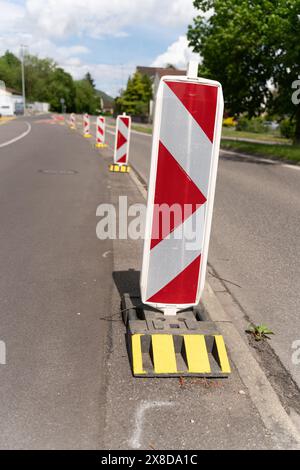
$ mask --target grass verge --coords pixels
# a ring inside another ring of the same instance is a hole
[[[238,141],[222,140],[221,144],[221,148],[236,151],[266,158],[281,160],[286,161],[290,161],[296,163],[300,163],[300,146],[296,146],[278,145],[273,145],[257,143],[242,142]]]
[[[237,131],[234,129],[223,127],[222,135],[225,137],[234,139],[235,138],[242,139],[244,138],[256,140],[270,142],[274,142],[286,144],[292,144],[291,140],[284,138],[279,135],[279,133],[258,133],[242,131]]]
[[[132,125],[132,130],[134,130],[138,132],[146,133],[152,135],[152,127],[141,126],[137,125]]]

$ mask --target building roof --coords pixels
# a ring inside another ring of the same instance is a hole
[[[6,91],[15,95],[20,95],[21,97],[22,93],[17,90],[12,88],[6,87]]]
[[[186,75],[186,71],[185,70],[181,70],[175,69],[172,67],[165,68],[161,67],[155,67],[137,66],[137,72],[141,73],[143,75],[147,75],[149,78],[154,79],[157,74],[161,79],[162,76],[169,75]]]

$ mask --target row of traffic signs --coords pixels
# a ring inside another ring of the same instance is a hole
[[[114,154],[114,165],[120,166],[128,166],[130,140],[131,124],[131,117],[124,114],[117,117],[116,126],[116,134]],[[104,116],[98,116],[96,120],[96,148],[107,148],[106,139],[106,120]],[[84,114],[83,119],[83,136],[87,139],[92,137],[90,130],[90,117],[88,114]],[[73,112],[70,117],[70,129],[76,129],[76,117]]]

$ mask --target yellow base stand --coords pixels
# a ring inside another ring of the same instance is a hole
[[[84,138],[90,138],[93,136],[89,134],[84,134]]]
[[[211,377],[227,377],[231,372],[230,366],[224,340],[222,335],[186,334],[149,334],[129,333],[128,337],[133,375],[143,377],[168,376],[188,376]]]
[[[126,165],[111,164],[109,168],[110,172],[123,173],[129,173],[130,171],[130,167]]]
[[[98,148],[106,148],[109,146],[106,144],[97,144],[99,143],[95,144],[95,147]]]
[[[131,296],[124,294],[121,303],[123,321],[127,329],[127,344],[133,375],[137,377],[183,377],[193,376],[213,378],[229,377],[231,368],[223,336],[219,332],[214,322],[200,318],[201,311],[196,307],[181,312],[176,315],[168,316],[159,311],[146,306],[142,307],[142,315],[138,316],[136,307],[141,301],[140,297]]]

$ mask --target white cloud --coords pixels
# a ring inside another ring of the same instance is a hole
[[[89,64],[83,63],[79,58],[70,58],[64,62],[63,66],[65,70],[72,74],[75,79],[80,79],[88,72],[90,72],[95,80],[99,88],[112,96],[117,96],[121,88],[126,86],[128,77],[134,73],[136,67],[135,64],[114,65],[104,64]]]
[[[4,0],[0,0],[1,23],[1,33],[6,32],[13,32],[17,26],[19,21],[23,18],[25,13],[25,9],[21,5],[17,4]]]
[[[19,55],[20,44],[28,45],[30,53],[45,57],[50,57],[72,74],[76,78],[80,78],[89,70],[95,78],[98,86],[116,96],[121,86],[125,86],[128,75],[134,71],[135,67],[133,63],[126,64],[122,67],[102,64],[86,64],[82,57],[92,51],[79,44],[82,38],[97,38],[120,37],[128,35],[130,28],[149,29],[157,31],[185,28],[195,15],[195,11],[192,0],[0,0],[1,27],[0,32],[0,56],[8,49]],[[180,48],[180,57],[173,44],[166,53],[156,59],[158,61],[168,54],[166,61],[182,66],[186,65],[185,54]],[[63,43],[67,38],[77,39],[78,45],[66,46],[57,45]],[[94,55],[90,54],[91,60]]]
[[[200,61],[200,55],[193,53],[192,49],[188,45],[188,41],[186,36],[180,36],[177,41],[172,44],[168,47],[167,51],[157,57],[152,64],[152,66],[159,67],[163,67],[167,65],[167,64],[171,64],[178,68],[186,69],[187,65],[190,60],[196,60]]]
[[[126,34],[125,28],[129,26],[142,25],[167,25],[171,27],[185,25],[191,20],[195,13],[192,0],[78,0],[27,0],[26,3],[27,14],[35,26],[44,32],[44,34],[54,37],[61,37],[73,34],[77,35],[84,34],[94,37],[101,37],[109,35],[122,35]]]

